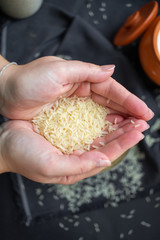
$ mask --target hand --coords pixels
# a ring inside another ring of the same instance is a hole
[[[98,82],[105,81],[114,72],[113,66],[106,66],[104,70],[104,68],[93,64],[76,61],[66,61],[60,58],[51,56],[41,58],[25,65],[12,65],[6,69],[1,77],[0,88],[0,95],[2,99],[1,114],[10,119],[19,119],[28,120],[32,118],[43,109],[46,104],[52,103],[57,100],[61,96],[71,96],[74,92],[80,88],[83,96],[90,95],[90,82]]]
[[[125,120],[121,117],[117,117],[117,130],[102,139],[98,139],[105,143],[105,145],[98,149],[83,153],[68,155],[64,155],[41,136],[33,131],[32,124],[27,121],[21,121],[15,120],[4,123],[0,127],[0,172],[16,172],[34,181],[46,183],[72,184],[85,178],[89,177],[98,173],[108,166],[108,161],[113,161],[130,148],[139,142],[144,136],[140,133],[148,127],[146,122],[142,120],[138,120],[134,119],[136,125],[141,124],[136,129],[131,122],[131,119]],[[114,116],[109,116],[108,120],[112,121]],[[98,144],[99,140],[95,144]]]
[[[144,102],[132,94],[110,77],[114,71],[113,66],[98,66],[90,63],[86,63],[79,61],[67,61],[60,58],[50,56],[52,57],[44,57],[27,64],[18,66],[14,64],[6,69],[1,77],[0,88],[0,96],[2,99],[1,114],[10,119],[19,119],[28,120],[32,118],[43,109],[46,104],[52,103],[57,100],[61,96],[70,96],[75,93],[79,96],[92,96],[94,100],[119,112],[128,114],[128,115],[137,117],[147,121],[153,117],[153,114]],[[106,99],[109,98],[111,100],[108,105]]]
[[[71,155],[64,155],[41,136],[34,132],[30,123],[26,121],[11,121],[2,125],[0,145],[1,154],[0,161],[0,172],[5,172],[10,171],[19,173],[33,180],[46,183],[57,183],[70,184],[95,174],[101,171],[109,164],[108,161],[114,161],[127,150],[139,142],[144,136],[140,133],[149,127],[145,121],[150,120],[153,116],[152,112],[143,101],[132,94],[110,77],[114,69],[108,69],[108,65],[102,67],[77,61],[67,61],[53,57],[45,57],[22,66],[13,66],[6,70],[3,75],[3,79],[0,90],[3,97],[2,114],[8,118],[28,120],[34,117],[45,105],[53,102],[61,96],[71,96],[75,94],[81,97],[86,96],[92,97],[94,101],[109,107],[110,111],[108,118],[112,123],[116,117],[119,124],[116,125],[117,130],[106,137],[102,139],[96,139],[95,144],[99,145],[99,141],[103,141],[105,145],[96,150],[84,153],[75,153]],[[141,124],[136,129],[127,116],[132,116],[136,125]]]

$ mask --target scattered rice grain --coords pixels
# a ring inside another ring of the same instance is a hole
[[[151,227],[151,224],[144,221],[141,221],[141,225],[145,226],[146,227]]]
[[[88,13],[91,17],[94,16],[94,13],[91,11],[88,12]]]
[[[91,8],[91,3],[88,3],[86,6],[88,9]]]
[[[123,239],[124,237],[124,233],[120,233],[120,239]]]
[[[104,20],[108,20],[106,19],[108,18],[106,14],[103,14],[102,17]]]
[[[38,201],[38,203],[40,206],[44,206],[44,203],[42,201]]]
[[[99,11],[103,12],[107,10],[106,9],[102,7],[98,9],[100,10]]]
[[[106,144],[103,142],[99,142],[100,145],[104,146]]]
[[[36,190],[36,195],[40,195],[42,193],[42,189],[38,188]]]
[[[134,209],[133,208],[130,212],[131,216],[132,215],[134,214],[136,210]]]
[[[154,193],[154,189],[150,189],[149,191],[149,195],[153,195]]]
[[[59,225],[60,228],[64,228],[64,224],[60,222]]]
[[[93,22],[96,26],[97,24],[98,26],[99,22],[98,20],[94,20]]]
[[[92,146],[93,148],[98,149],[99,149],[99,146],[93,145]]]
[[[132,235],[133,231],[133,229],[131,229],[128,231],[128,235]]]
[[[148,195],[145,199],[147,203],[151,202],[151,199]]]
[[[106,7],[106,2],[101,2],[101,6],[103,7]]]
[[[126,3],[126,7],[132,7],[132,3]]]
[[[69,228],[68,227],[64,227],[65,232],[66,231],[69,231]]]
[[[114,124],[117,124],[117,118],[114,119]]]
[[[74,223],[74,227],[78,227],[79,225],[79,221],[77,221]]]
[[[138,124],[134,126],[136,128],[140,126],[140,124]]]
[[[85,217],[85,219],[87,222],[91,222],[91,218],[89,217]]]
[[[154,205],[154,208],[156,208],[160,207],[160,204],[158,203]]]

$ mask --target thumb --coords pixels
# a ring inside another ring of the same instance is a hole
[[[114,71],[115,65],[105,65],[101,66],[90,63],[88,63],[80,61],[59,61],[53,64],[58,64],[56,65],[58,66],[55,65],[56,73],[61,82],[61,84],[68,84],[86,82],[86,81],[96,83],[104,81],[110,77],[113,73]]]

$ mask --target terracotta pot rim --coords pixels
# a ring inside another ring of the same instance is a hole
[[[160,60],[160,53],[158,49],[157,42],[158,36],[160,33],[160,17],[159,15],[159,19],[154,29],[153,36],[153,46],[155,54],[158,60],[159,62]]]
[[[113,41],[114,45],[119,46],[124,46],[129,44],[134,41],[143,34],[152,23],[156,17],[158,13],[158,2],[156,1],[150,1],[144,5],[138,10],[130,15],[126,20],[122,26],[120,27],[118,31],[114,37]]]

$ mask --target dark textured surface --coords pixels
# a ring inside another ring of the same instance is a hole
[[[160,88],[150,81],[141,68],[138,57],[138,50],[139,38],[135,43],[123,48],[115,48],[112,44],[112,40],[115,33],[124,20],[147,1],[132,0],[128,1],[87,0],[82,1],[68,0],[46,0],[38,13],[28,19],[20,20],[13,20],[1,14],[0,19],[1,52],[3,52],[9,61],[17,61],[20,65],[42,56],[51,55],[57,55],[67,59],[77,59],[98,64],[116,64],[116,70],[113,77],[145,101],[155,111],[155,116],[151,122],[151,129],[146,132],[148,136],[158,141],[150,145],[146,139],[129,154],[124,162],[112,171],[83,181],[74,186],[65,187],[39,184],[22,177],[18,178],[15,174],[4,174],[0,176],[0,239],[5,240],[33,239],[40,240],[44,239],[93,240],[110,239],[108,240],[131,239],[160,240],[160,230],[159,226],[160,216],[160,144],[158,140],[160,136]],[[29,216],[25,208],[22,193],[24,192],[29,209]],[[73,204],[68,194],[72,194]]]

